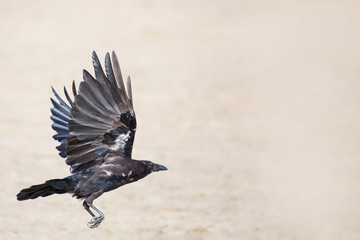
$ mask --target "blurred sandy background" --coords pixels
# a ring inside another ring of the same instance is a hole
[[[0,109],[1,113],[0,138],[1,165],[0,172],[0,239],[267,239],[360,239],[360,67],[360,18],[358,1],[110,1],[82,1],[0,1]],[[83,67],[91,71],[91,50],[96,50],[102,62],[106,51],[117,51],[124,75],[132,76],[138,127],[133,156],[138,159],[149,159],[167,166],[169,171],[151,175],[143,180],[103,195],[94,204],[105,213],[106,219],[98,229],[90,230],[85,226],[91,217],[82,209],[81,202],[67,194],[18,203],[14,195],[21,189],[48,179],[68,176],[68,168],[55,150],[56,142],[50,138],[55,133],[50,129],[51,85],[60,91],[64,85],[70,87],[72,79],[80,83]]]

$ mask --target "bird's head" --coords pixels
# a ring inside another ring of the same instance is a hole
[[[146,167],[146,169],[148,173],[160,171],[168,170],[165,166],[151,162],[152,161],[147,161],[143,160],[145,161],[141,161]]]

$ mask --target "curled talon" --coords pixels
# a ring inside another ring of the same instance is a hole
[[[104,219],[104,217],[100,216],[96,217],[93,217],[90,222],[88,222],[87,226],[92,229],[93,228],[97,228]]]
[[[88,222],[87,226],[92,229],[93,228],[97,228],[104,219],[104,214],[94,206],[91,204],[86,203],[86,201],[84,201],[83,204],[84,207],[89,213],[92,217],[92,219]],[[90,208],[94,209],[99,215],[100,216],[95,216],[95,215],[90,209]]]

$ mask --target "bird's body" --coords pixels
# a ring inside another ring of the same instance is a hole
[[[134,182],[150,174],[152,170],[145,163],[141,161],[136,160],[132,160],[116,159],[116,156],[114,156],[114,160],[110,163],[106,164],[102,164],[101,166],[83,173],[81,173],[70,176],[70,179],[74,181],[74,195],[78,198],[83,198],[87,196],[91,196],[89,200],[94,198],[95,200],[94,195],[100,196],[102,193],[110,191],[115,189],[123,185]]]
[[[78,93],[73,82],[73,94],[76,100],[72,101],[65,88],[64,91],[68,104],[60,98],[53,88],[53,91],[59,103],[51,99],[54,106],[51,110],[54,123],[52,127],[57,133],[53,138],[61,143],[57,148],[60,156],[67,158],[66,163],[71,166],[70,171],[73,174],[62,179],[55,179],[49,180],[42,184],[34,185],[29,188],[21,190],[17,196],[18,200],[34,199],[40,196],[44,197],[54,194],[71,193],[75,198],[84,199],[83,206],[93,218],[87,225],[91,228],[97,227],[104,220],[104,214],[93,206],[93,201],[104,193],[140,179],[155,171],[168,170],[164,166],[145,160],[139,161],[131,158],[132,149],[136,128],[136,119],[133,107],[130,78],[128,78],[126,92],[117,58],[114,51],[112,55],[113,65],[110,60],[109,54],[106,55],[105,62],[106,76],[103,71],[95,52],[93,52],[93,62],[96,78],[92,77],[88,72],[84,70],[84,81],[80,85]],[[96,210],[99,216],[95,215],[90,209]]]

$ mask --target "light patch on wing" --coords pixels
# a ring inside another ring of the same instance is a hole
[[[114,164],[102,164],[104,165],[100,165],[99,168],[107,168],[117,166]]]
[[[112,150],[116,150],[115,151],[120,149],[124,149],[127,141],[129,139],[131,131],[126,132],[128,133],[120,134],[115,140],[115,144],[109,148]]]
[[[105,172],[107,176],[111,176],[112,174],[112,172],[105,170],[103,171]]]

